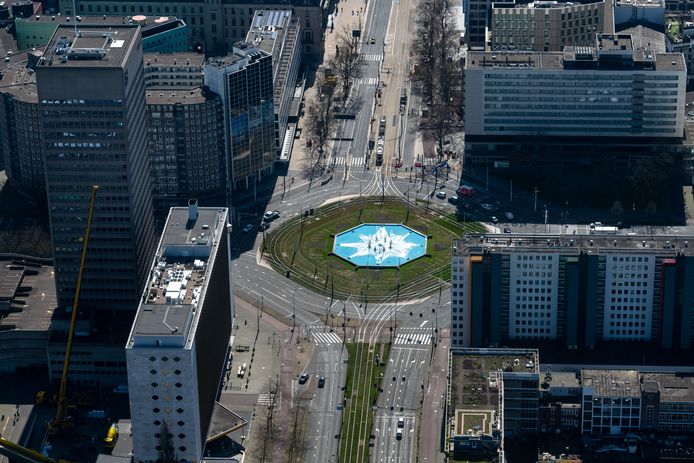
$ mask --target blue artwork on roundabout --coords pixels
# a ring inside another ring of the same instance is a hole
[[[359,267],[398,267],[408,262],[418,258],[426,254],[427,240],[426,236],[406,226],[398,224],[363,224],[340,233],[335,236],[333,247],[333,253],[338,256]]]

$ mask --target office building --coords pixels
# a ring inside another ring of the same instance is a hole
[[[139,25],[113,25],[107,30],[99,26],[82,26],[76,34],[72,26],[59,25],[36,68],[39,108],[41,112],[48,205],[56,273],[55,278],[59,306],[69,306],[73,303],[84,233],[90,204],[90,190],[93,185],[100,185],[96,199],[87,259],[80,293],[80,307],[86,309],[116,309],[135,310],[155,245],[148,157],[143,61]]]
[[[160,81],[172,85],[147,87],[146,99],[149,122],[148,135],[154,217],[163,224],[170,207],[184,205],[189,198],[207,199],[214,197],[223,202],[226,196],[225,155],[224,143],[223,110],[220,97],[205,87],[182,87],[185,78],[168,80],[170,76],[150,74],[151,82]]]
[[[38,15],[24,19],[16,18],[14,35],[16,36],[18,50],[26,50],[36,47],[43,47],[53,35],[57,27],[61,25],[77,25],[81,27],[89,25],[98,26],[107,26],[129,24],[136,24],[141,26],[141,32],[142,48],[145,53],[161,53],[184,52],[188,50],[188,36],[187,25],[182,20],[166,17],[148,17],[141,15],[130,17],[124,15],[116,16],[74,16],[57,14],[58,15]]]
[[[293,141],[295,127],[288,125],[301,61],[301,47],[300,24],[298,18],[292,15],[291,10],[257,10],[245,41],[266,52],[272,56],[274,98],[276,125],[276,148],[279,159],[288,162],[288,155],[282,155],[282,150],[288,153],[289,149],[283,149]]]
[[[660,152],[680,160],[685,152],[685,101],[686,67],[683,56],[678,53],[658,53],[645,49],[634,49],[630,35],[597,35],[594,47],[565,47],[563,52],[529,53],[503,52],[469,52],[465,68],[465,161],[467,165],[485,165],[515,169],[543,165],[603,163],[610,166],[633,161]]]
[[[639,431],[641,424],[641,389],[638,372],[634,370],[582,370],[581,377],[583,387],[582,400],[581,433],[588,435],[621,435]]]
[[[681,375],[674,373],[643,373],[641,377],[642,403],[641,418],[641,429],[649,431],[658,431],[666,433],[694,433],[694,378],[690,375]]]
[[[34,69],[40,53],[30,52],[11,56],[1,64],[0,85],[2,89],[0,95],[0,137],[3,154],[5,172],[9,181],[18,189],[36,199],[41,203],[45,203],[45,183],[41,122]],[[33,63],[27,58],[33,58]]]
[[[275,125],[272,56],[248,43],[241,42],[235,45],[233,53],[223,57],[209,59],[204,68],[204,83],[209,89],[222,97],[225,125],[225,145],[228,188],[232,190],[255,188],[255,184],[272,171],[276,155]]]
[[[644,25],[662,31],[665,23],[665,12],[666,14],[665,0],[614,0],[613,12],[614,16],[614,27],[618,30],[626,26]]]
[[[256,9],[291,9],[294,16],[298,17],[302,28],[302,52],[313,59],[323,54],[323,25],[327,16],[328,2],[321,0],[264,0],[260,1],[230,0],[209,0],[203,4],[194,0],[175,0],[168,2],[161,2],[157,0],[136,1],[132,0],[74,0],[78,15],[133,16],[137,15],[172,16],[182,19],[189,28],[189,49],[195,50],[199,47],[208,55],[220,54],[232,50],[235,43],[245,39]],[[60,13],[67,16],[73,16],[73,0],[59,0]]]
[[[199,207],[192,199],[189,206],[171,209],[150,270],[148,280],[125,348],[127,361],[134,458],[136,462],[153,461],[159,457],[160,436],[167,428],[177,458],[192,462],[201,461],[218,390],[221,383],[231,341],[231,329],[234,316],[226,209]]]
[[[452,269],[452,312],[451,329],[452,347],[481,347],[516,341],[527,343],[552,341],[571,349],[594,348],[600,343],[629,341],[646,343],[661,349],[691,349],[694,338],[694,288],[689,282],[694,280],[694,257],[689,247],[690,238],[678,236],[570,235],[469,235],[453,242]]]
[[[522,438],[536,433],[539,401],[539,364],[538,351],[531,349],[463,349],[452,346],[449,355],[446,437],[446,453],[458,459],[485,460],[495,458],[504,461],[504,452],[508,447],[508,438]]]
[[[606,2],[598,1],[577,3],[550,1],[537,1],[528,3],[496,2],[491,5],[490,39],[489,48],[494,51],[518,50],[523,51],[561,51],[564,46],[591,45],[595,42],[595,34],[604,32],[604,27]],[[608,21],[612,15],[607,15]]]
[[[204,55],[193,53],[144,53],[144,60],[145,64],[144,68],[145,88],[172,88],[174,91],[178,87],[186,89],[202,87],[203,81],[203,71]]]

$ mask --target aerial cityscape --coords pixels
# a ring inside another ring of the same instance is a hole
[[[677,0],[279,0],[275,1],[209,0],[13,0],[0,7],[0,463],[469,463],[694,462],[694,2]]]

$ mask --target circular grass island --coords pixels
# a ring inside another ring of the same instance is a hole
[[[484,232],[484,227],[478,223],[464,223],[456,221],[455,214],[445,214],[392,198],[382,201],[380,197],[366,197],[334,203],[315,210],[313,215],[295,217],[266,236],[264,255],[274,269],[315,292],[341,300],[349,299],[362,301],[407,300],[420,298],[434,293],[450,280],[450,254],[452,240],[466,232]],[[409,253],[416,245],[427,248],[410,255],[401,251],[404,247]]]

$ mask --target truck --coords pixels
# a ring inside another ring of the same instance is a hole
[[[107,432],[106,436],[103,441],[105,448],[114,448],[118,438],[119,432],[117,423],[112,423]]]
[[[617,234],[619,229],[615,226],[591,226],[590,229],[590,234],[606,235],[607,234]]]
[[[468,196],[473,196],[475,192],[474,188],[470,186],[466,185],[461,185],[457,190],[459,195]]]

